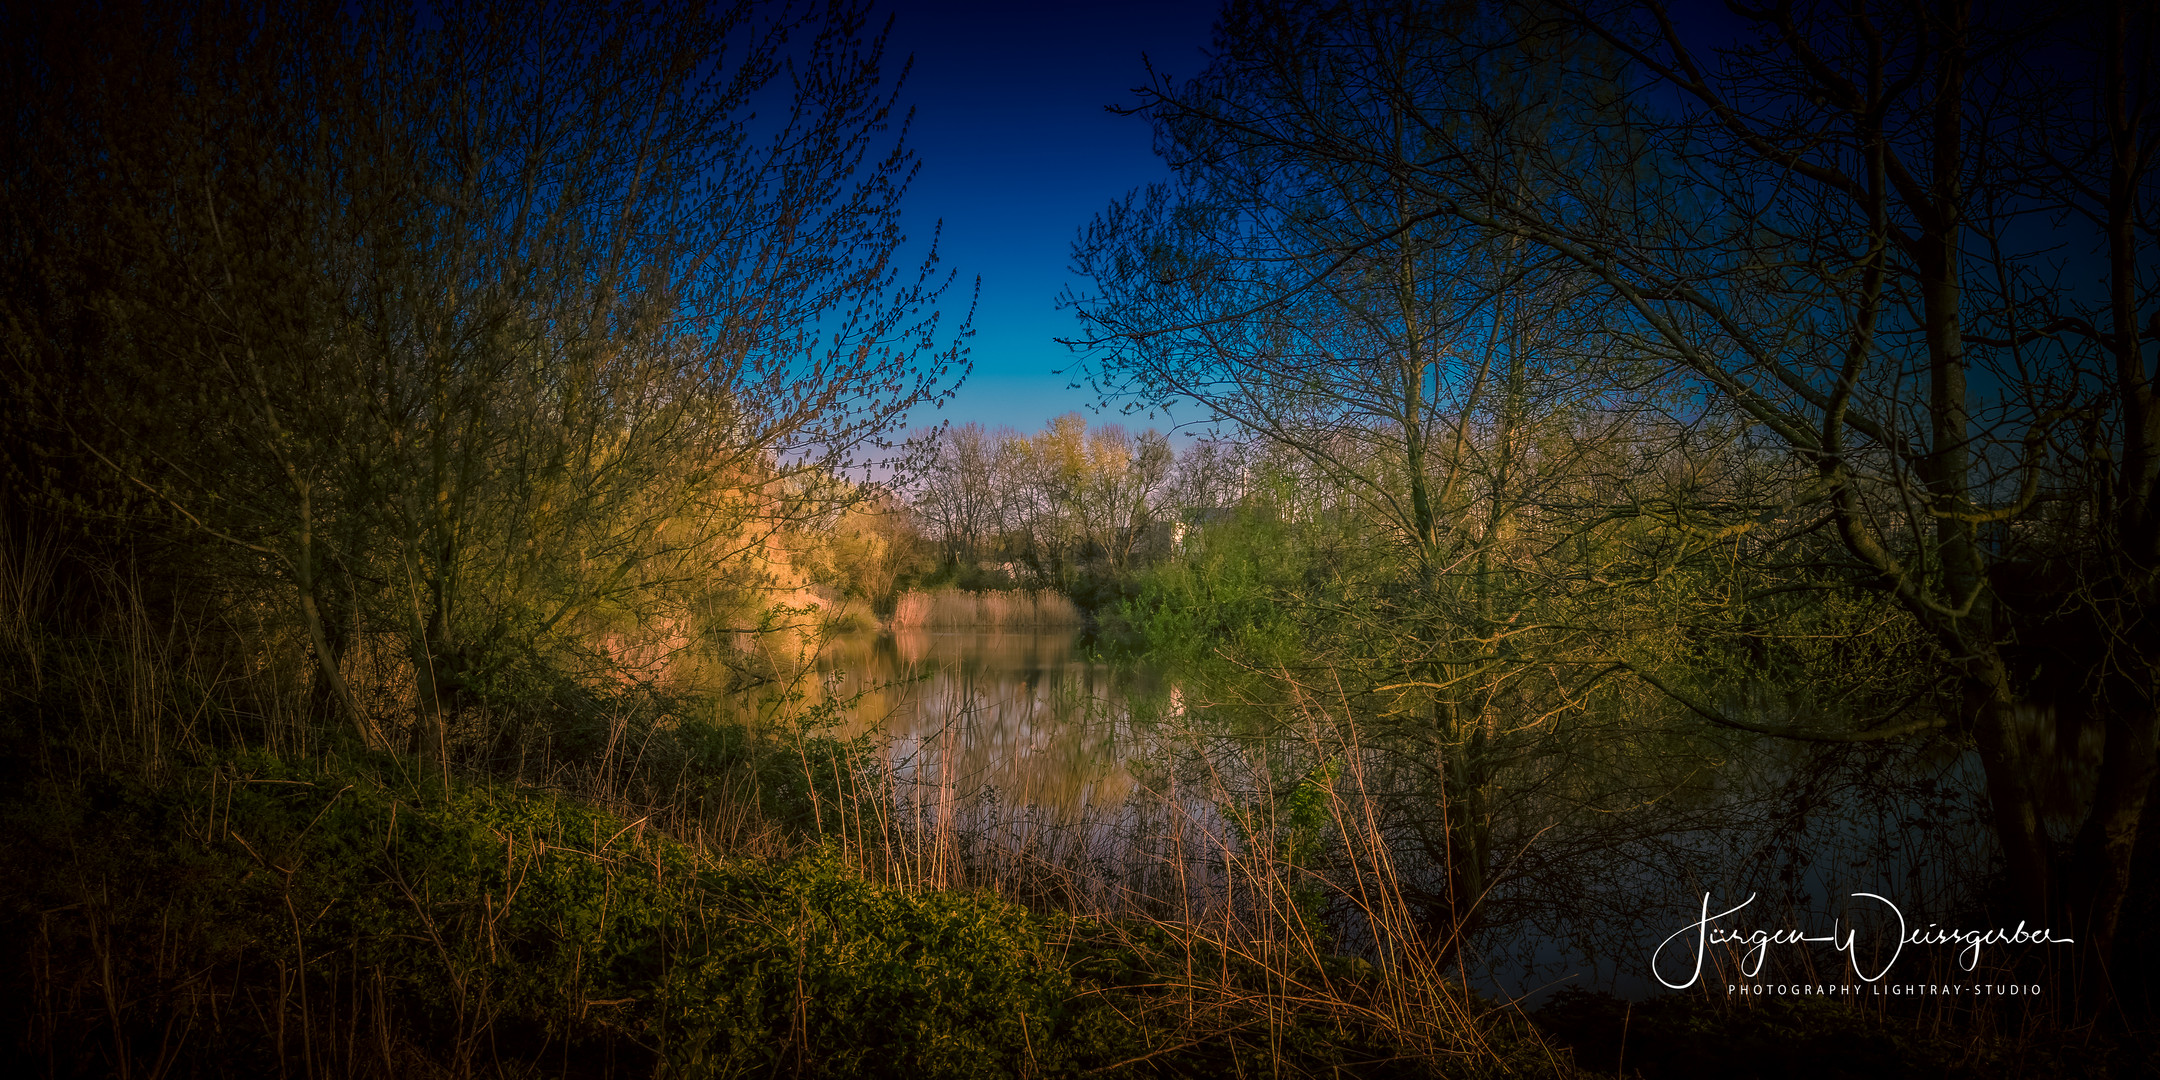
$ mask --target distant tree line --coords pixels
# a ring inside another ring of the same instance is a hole
[[[1091,428],[1078,413],[1056,417],[1037,432],[1025,435],[1009,428],[991,430],[974,423],[939,430],[928,440],[909,493],[914,510],[943,567],[964,584],[1022,584],[1074,592],[1088,575],[1120,575],[1162,542],[1160,527],[1174,523],[1186,505],[1177,484],[1184,479],[1170,440],[1153,430],[1136,436],[1113,424]]]

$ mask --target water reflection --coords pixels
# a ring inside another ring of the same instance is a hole
[[[849,703],[840,733],[870,736],[886,749],[894,781],[884,842],[919,880],[998,887],[1023,897],[1095,911],[1143,910],[1190,920],[1211,912],[1256,924],[1320,895],[1334,949],[1383,956],[1388,933],[1403,941],[1427,927],[1422,899],[1444,887],[1419,830],[1432,802],[1413,749],[1361,745],[1355,717],[1224,707],[1187,713],[1161,673],[1093,661],[1076,633],[913,631],[832,641],[817,661],[829,692]],[[1621,716],[1576,736],[1583,760],[1554,753],[1519,766],[1551,773],[1543,787],[1522,783],[1498,809],[1494,834],[1508,855],[1475,945],[1454,954],[1483,989],[1519,996],[1570,981],[1636,995],[1651,991],[1648,952],[1699,905],[1702,892],[1740,899],[1760,890],[1764,925],[1828,926],[1856,890],[1895,897],[1902,910],[1945,919],[1983,869],[1989,845],[1977,816],[1979,777],[1970,755],[1945,747],[1831,751]],[[1337,795],[1325,845],[1287,866],[1290,833],[1272,817],[1282,796],[1330,761]],[[1649,785],[1658,798],[1615,798]],[[1393,910],[1371,899],[1394,890]],[[1331,882],[1316,894],[1312,870]]]
[[[896,777],[914,783],[933,782],[966,797],[1040,809],[1050,820],[1069,823],[1124,805],[1134,793],[1134,779],[1124,763],[1134,735],[1127,695],[1152,689],[1156,682],[1146,671],[1118,671],[1085,655],[1077,631],[1008,632],[909,630],[832,642],[820,659],[838,694],[857,698],[846,733],[870,733],[889,737]]]
[[[840,735],[866,735],[885,746],[894,783],[878,841],[915,881],[990,887],[1020,898],[1071,909],[1103,912],[1142,910],[1189,917],[1222,893],[1221,868],[1236,842],[1205,791],[1185,787],[1166,769],[1165,729],[1153,719],[1174,713],[1173,696],[1159,674],[1143,667],[1113,666],[1089,658],[1076,631],[968,632],[916,630],[833,641],[818,660],[828,693],[848,705]]]

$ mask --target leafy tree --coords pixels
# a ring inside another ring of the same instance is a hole
[[[1141,105],[1179,179],[1128,197],[1097,218],[1075,245],[1075,261],[1097,290],[1075,299],[1093,384],[1106,395],[1152,403],[1187,398],[1293,458],[1327,499],[1314,512],[1365,521],[1372,550],[1333,567],[1340,579],[1303,594],[1319,665],[1349,678],[1379,727],[1395,730],[1404,759],[1432,763],[1418,786],[1434,804],[1417,839],[1446,874],[1428,895],[1436,935],[1471,927],[1496,882],[1494,827],[1506,766],[1525,752],[1503,727],[1543,741],[1553,732],[1503,718],[1516,709],[1542,716],[1577,708],[1605,665],[1584,662],[1582,638],[1557,611],[1553,549],[1582,518],[1577,490],[1588,472],[1649,436],[1636,407],[1607,387],[1612,365],[1586,362],[1576,283],[1518,241],[1465,229],[1429,191],[1403,178],[1447,144],[1472,144],[1504,171],[1519,143],[1557,139],[1583,120],[1539,103],[1558,69],[1532,40],[1470,60],[1457,12],[1412,6],[1340,5],[1314,11],[1267,4],[1232,4],[1221,19],[1214,65],[1191,83],[1155,82]],[[1453,105],[1473,93],[1508,107],[1477,115]],[[1356,145],[1357,155],[1333,151],[1329,139]],[[1539,183],[1524,171],[1506,182]]]
[[[369,741],[383,738],[344,680],[348,649],[370,634],[399,640],[414,680],[420,747],[443,755],[454,716],[508,694],[516,672],[538,666],[580,677],[611,666],[602,637],[694,631],[726,566],[755,559],[804,497],[863,489],[793,480],[848,469],[879,453],[910,407],[943,395],[957,348],[940,345],[934,249],[914,273],[901,264],[899,205],[914,165],[897,132],[882,43],[863,8],[596,4],[538,7],[479,4],[426,12],[398,5],[61,8],[16,16],[9,104],[14,171],[3,199],[11,233],[8,356],[32,433],[10,456],[55,481],[103,480],[109,509],[139,528],[173,517],[171,536],[215,536],[221,573],[294,610],[327,685]]]
[[[1316,10],[1234,3],[1223,19],[1217,67],[1192,84],[1156,83],[1143,106],[1188,175],[1251,179],[1225,196],[1179,204],[1157,195],[1116,207],[1081,245],[1104,295],[1084,302],[1109,390],[1201,398],[1257,430],[1300,438],[1282,405],[1327,390],[1407,433],[1413,413],[1363,404],[1337,387],[1412,385],[1359,357],[1416,358],[1414,328],[1460,303],[1436,292],[1383,305],[1338,284],[1376,282],[1420,234],[1449,238],[1436,278],[1459,281],[1484,259],[1520,267],[1589,377],[1577,400],[1636,409],[1654,429],[1730,433],[1732,449],[1704,457],[1702,439],[1659,438],[1627,482],[1607,483],[1594,531],[1641,536],[1641,580],[1670,598],[1746,614],[1727,641],[1760,635],[1793,595],[1858,588],[1885,597],[1931,637],[1954,684],[1950,706],[1791,712],[1693,695],[1673,677],[1675,657],[1604,655],[1719,726],[1812,741],[1892,740],[1949,726],[1972,739],[1986,772],[1990,813],[2023,913],[2105,954],[2114,936],[2156,767],[2160,644],[2149,616],[2160,558],[2160,435],[2152,393],[2153,201],[2150,12],[2126,3],[2101,9],[2001,8],[1951,0],[1930,5],[1733,5],[1733,36],[1710,43],[1658,3],[1443,6],[1347,3]],[[1313,347],[1313,337],[1361,330],[1382,310],[1397,321],[1389,348]],[[1426,542],[1413,485],[1401,534]],[[1807,576],[1779,585],[1762,572],[1773,557]],[[2093,757],[2074,749],[2087,729],[2106,747]],[[1731,482],[1690,480],[1690,459]],[[1710,574],[1716,552],[1753,552]],[[1506,351],[1465,347],[1473,363]]]

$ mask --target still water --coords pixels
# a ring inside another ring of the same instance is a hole
[[[1136,782],[1129,766],[1145,739],[1133,722],[1133,697],[1150,698],[1164,692],[1156,672],[1113,667],[1086,655],[1078,631],[990,632],[905,630],[843,639],[830,645],[819,660],[835,696],[853,702],[843,734],[867,733],[888,740],[895,774],[905,781],[936,781],[963,799],[994,800],[1010,808],[1029,808],[1053,821],[1072,823],[1115,812],[1133,798]]]
[[[1078,631],[988,632],[910,630],[831,641],[817,661],[825,700],[843,707],[833,735],[862,736],[884,754],[893,784],[880,821],[855,824],[866,846],[881,847],[917,881],[996,889],[1016,897],[1092,912],[1143,911],[1185,917],[1222,897],[1225,862],[1239,850],[1237,834],[1220,813],[1221,788],[1192,786],[1167,764],[1181,756],[1177,742],[1191,742],[1189,725],[1163,722],[1182,713],[1177,690],[1157,671],[1142,665],[1110,665],[1090,656]]]
[[[1054,878],[1059,902],[1097,910],[1149,910],[1184,916],[1230,898],[1229,866],[1252,847],[1232,818],[1272,789],[1280,794],[1332,751],[1298,747],[1295,733],[1224,710],[1187,711],[1177,689],[1159,670],[1095,660],[1076,631],[992,632],[910,630],[834,640],[817,661],[827,698],[845,705],[836,734],[867,737],[885,753],[895,781],[896,817],[912,822],[911,858],[949,868],[927,878],[1025,891]],[[1515,854],[1535,871],[1542,852],[1574,848],[1554,865],[1504,885],[1515,922],[1484,940],[1481,984],[1512,996],[1567,983],[1598,985],[1634,996],[1650,990],[1648,953],[1708,892],[1740,899],[1759,889],[1776,898],[1782,918],[1827,922],[1843,897],[1861,887],[1912,900],[1955,892],[1953,880],[1920,881],[1921,876],[1971,874],[1948,866],[1941,853],[1984,849],[1977,823],[1949,808],[1968,804],[1977,777],[1967,755],[1908,763],[1941,785],[1937,822],[1925,837],[1914,830],[1926,818],[1908,796],[1884,794],[1870,807],[1834,794],[1814,812],[1792,806],[1793,781],[1822,765],[1785,744],[1734,745],[1713,792],[1655,825],[1656,807],[1636,813],[1631,837],[1599,848],[1568,837],[1573,826],[1528,801],[1498,808],[1539,831]],[[1370,937],[1345,924],[1336,937],[1347,950]],[[1886,773],[1850,776],[1856,787],[1880,786]],[[1409,864],[1378,853],[1411,885]],[[1392,833],[1381,847],[1411,854]],[[1786,834],[1774,845],[1765,837],[1773,822]]]

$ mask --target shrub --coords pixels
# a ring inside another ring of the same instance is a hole
[[[706,1076],[791,1065],[803,1075],[853,1075],[884,1063],[921,1076],[1004,1075],[1055,1022],[1070,983],[1047,951],[1039,924],[1015,906],[976,894],[907,892],[863,880],[827,851],[781,866],[718,863],[651,830],[567,798],[468,782],[431,798],[363,768],[302,767],[244,754],[154,784],[95,774],[78,786],[43,782],[0,806],[0,859],[15,1010],[32,1018],[30,1051],[70,1071],[128,1071],[180,1055],[263,1075],[301,1066],[404,1076],[581,1054],[628,1064],[647,1057],[668,1076]]]

